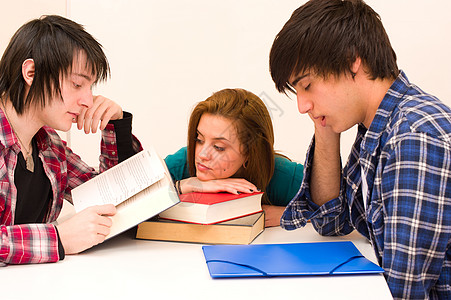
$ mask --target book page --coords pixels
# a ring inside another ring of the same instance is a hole
[[[164,177],[164,168],[157,154],[152,150],[143,150],[126,160],[72,190],[72,197],[76,213],[90,206],[97,205],[110,204],[117,205],[158,181]]]
[[[163,187],[169,184],[169,182],[165,177],[157,182],[141,191],[140,192],[124,201],[117,206],[117,210],[119,211],[123,208],[129,205],[131,205],[138,201],[144,197],[150,197],[159,190]]]
[[[166,173],[165,177],[154,184],[148,187],[117,206],[117,213],[111,218],[113,222],[110,232],[110,234],[105,238],[108,239],[154,216],[179,202],[178,194],[176,192],[171,179],[169,173]]]

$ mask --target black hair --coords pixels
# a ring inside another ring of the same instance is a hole
[[[0,62],[0,96],[4,104],[8,98],[19,115],[32,105],[45,106],[51,97],[57,96],[61,97],[60,81],[62,76],[67,76],[71,71],[74,58],[82,53],[86,55],[86,63],[91,73],[96,78],[95,82],[106,80],[110,72],[109,64],[100,44],[86,31],[82,25],[63,17],[55,15],[48,15],[28,22],[18,29],[12,38],[4,53]],[[25,95],[25,83],[22,73],[22,63],[28,59],[33,59],[35,66],[35,72],[32,84],[27,95]]]

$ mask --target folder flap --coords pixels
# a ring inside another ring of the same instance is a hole
[[[211,276],[216,278],[225,277],[284,276],[305,275],[359,274],[366,273],[380,273],[385,271],[361,255],[361,254],[351,241],[338,242],[301,243],[283,244],[239,245],[221,245],[203,246],[204,253]]]

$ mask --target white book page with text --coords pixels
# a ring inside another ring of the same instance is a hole
[[[144,150],[136,154],[130,158],[115,166],[72,190],[72,197],[76,213],[90,206],[108,204],[118,205],[124,201],[160,180],[164,177],[164,168],[158,156],[153,149],[151,150]]]

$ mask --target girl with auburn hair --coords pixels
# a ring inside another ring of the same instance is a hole
[[[179,193],[200,192],[212,192],[249,193],[260,190],[265,192],[262,198],[266,226],[278,226],[284,208],[296,194],[300,187],[303,176],[303,165],[293,162],[273,150],[274,136],[272,123],[269,113],[263,101],[254,94],[243,89],[225,89],[215,93],[205,100],[198,103],[193,110],[189,121],[188,132],[188,145],[172,155],[167,156],[165,160]]]

